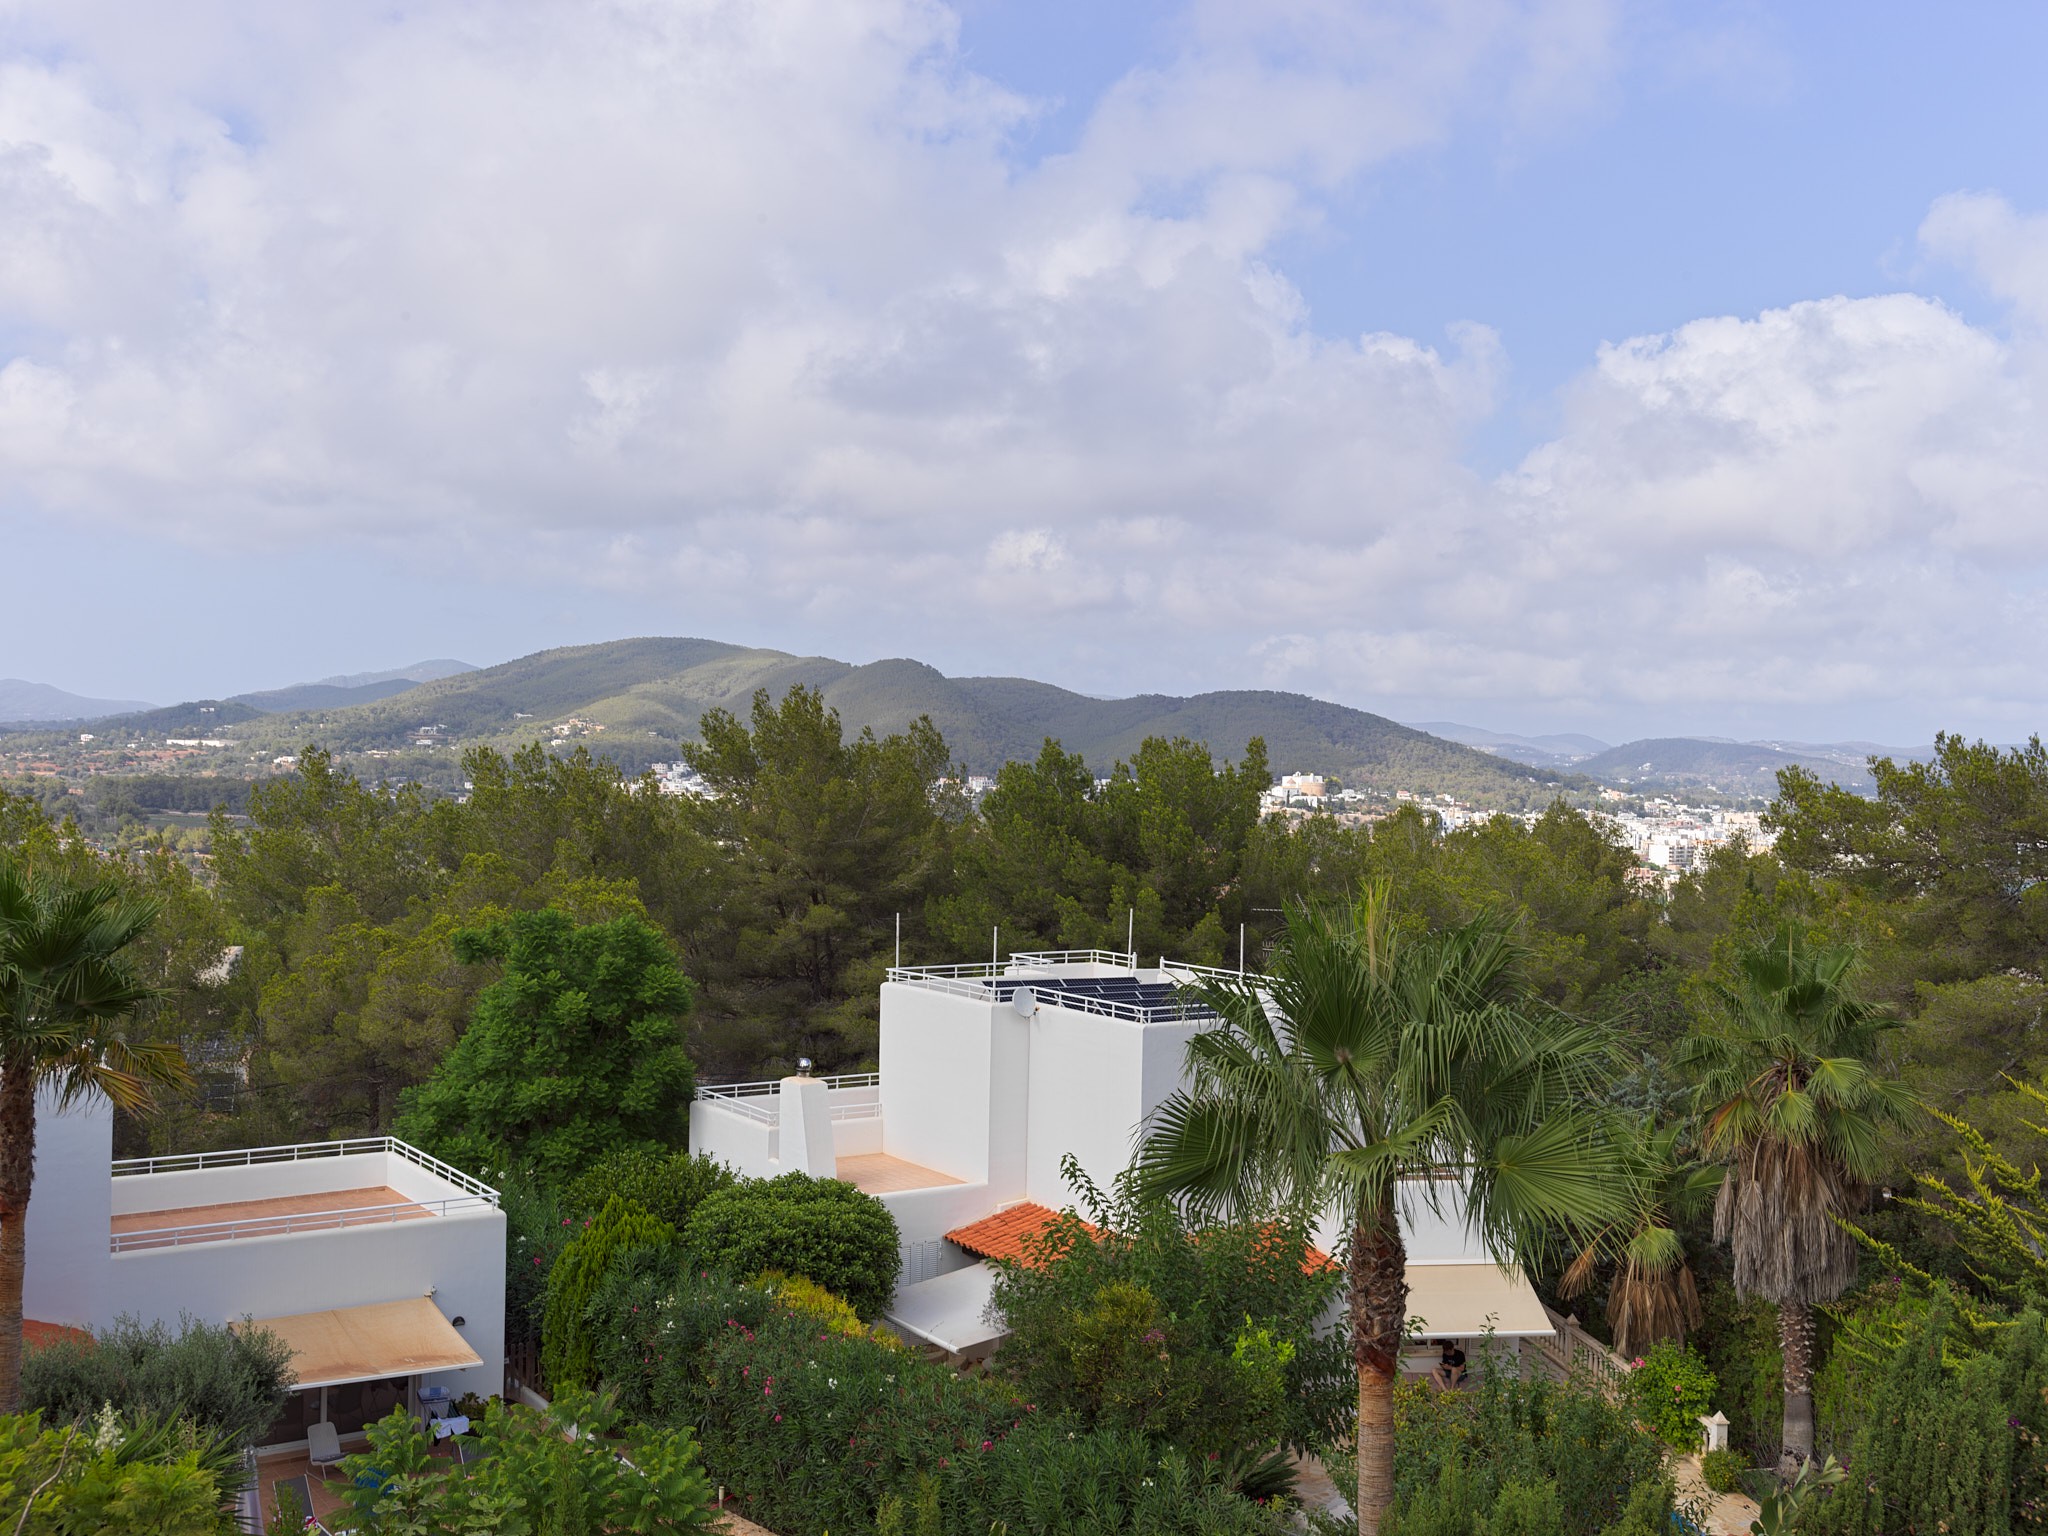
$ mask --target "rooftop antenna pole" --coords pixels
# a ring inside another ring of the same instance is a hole
[[[1246,925],[1242,921],[1240,927],[1240,954],[1239,975],[1243,976],[1245,969],[1245,945]]]
[[[1136,970],[1136,955],[1134,937],[1134,907],[1127,908],[1127,951],[1130,956],[1130,965]]]
[[[900,911],[895,914],[895,964],[897,968],[901,969],[901,916]]]
[[[992,927],[992,973],[999,968],[999,925]]]

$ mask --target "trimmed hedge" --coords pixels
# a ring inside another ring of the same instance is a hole
[[[566,1210],[594,1214],[613,1196],[620,1196],[635,1203],[659,1219],[680,1230],[705,1196],[738,1183],[738,1176],[722,1163],[702,1154],[693,1156],[685,1150],[664,1152],[637,1145],[610,1153],[569,1185],[560,1197]]]
[[[899,1263],[899,1234],[893,1217],[881,1202],[844,1182],[792,1172],[769,1180],[747,1180],[704,1196],[682,1230],[682,1248],[708,1266],[747,1276],[773,1269],[811,1280],[848,1302],[864,1321],[877,1319],[893,1298]]]

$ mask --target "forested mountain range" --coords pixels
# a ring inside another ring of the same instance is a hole
[[[474,744],[508,749],[554,735],[583,742],[631,769],[674,755],[681,743],[697,739],[700,716],[714,707],[744,714],[758,688],[778,699],[798,683],[819,691],[852,733],[870,727],[881,735],[902,731],[923,714],[933,719],[955,760],[974,772],[993,772],[1007,761],[1034,758],[1050,736],[1103,774],[1153,736],[1205,742],[1219,758],[1238,758],[1254,735],[1264,738],[1274,771],[1320,770],[1361,785],[1422,789],[1500,804],[1542,804],[1562,789],[1586,791],[1589,782],[1490,756],[1360,710],[1279,691],[1227,691],[1184,697],[1152,694],[1106,701],[1024,678],[951,678],[914,659],[888,659],[864,665],[692,638],[641,638],[551,650],[382,695],[389,682],[343,687],[340,681],[282,692],[302,696],[303,707],[277,710],[277,694],[203,701],[97,723],[100,734],[213,735],[230,729],[237,746],[282,754],[314,741],[344,754],[417,749],[426,732],[436,753]]]
[[[1407,723],[1294,693],[1257,689],[1102,699],[1022,677],[949,677],[923,662],[896,657],[862,665],[704,639],[654,637],[548,650],[484,669],[448,659],[164,707],[104,705],[36,685],[43,709],[3,738],[45,733],[57,744],[53,698],[71,701],[101,737],[232,737],[237,746],[276,756],[316,742],[345,754],[434,752],[453,771],[448,749],[480,744],[508,750],[537,738],[579,739],[632,772],[674,756],[712,707],[744,713],[757,688],[778,698],[798,683],[820,691],[851,732],[896,733],[924,714],[938,727],[955,759],[975,773],[1034,756],[1049,736],[1103,773],[1151,737],[1194,739],[1223,759],[1239,756],[1252,736],[1264,737],[1273,771],[1323,770],[1359,787],[1445,793],[1491,806],[1541,804],[1561,792],[1574,799],[1603,784],[1637,792],[1768,798],[1780,769],[1796,765],[1861,794],[1873,787],[1865,761],[1873,753],[1905,760],[1927,756],[1863,743],[1739,742],[1715,738],[1653,738],[1612,746],[1584,734],[1521,735],[1448,722]],[[10,685],[0,683],[0,721],[7,716]]]

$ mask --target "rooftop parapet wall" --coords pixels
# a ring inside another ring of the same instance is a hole
[[[115,1216],[325,1193],[382,1186],[391,1188],[407,1200],[450,1210],[465,1204],[497,1206],[497,1190],[395,1138],[379,1137],[176,1156],[117,1160],[112,1165],[112,1212]]]

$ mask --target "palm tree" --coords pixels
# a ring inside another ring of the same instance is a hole
[[[23,1290],[26,1254],[24,1223],[32,1189],[38,1092],[47,1087],[60,1107],[96,1091],[124,1110],[147,1109],[157,1088],[190,1085],[191,1076],[175,1046],[127,1044],[112,1027],[154,993],[137,978],[123,952],[155,920],[155,905],[135,899],[117,879],[73,881],[50,875],[31,875],[19,861],[0,857],[0,1413],[19,1412]]]
[[[1393,1495],[1393,1392],[1409,1315],[1399,1200],[1419,1200],[1435,1208],[1461,1196],[1469,1220],[1502,1262],[1529,1255],[1554,1221],[1598,1221],[1616,1214],[1611,1169],[1589,1102],[1614,1062],[1604,1034],[1534,1004],[1518,973],[1521,954],[1503,922],[1489,915],[1457,929],[1411,936],[1397,932],[1386,887],[1378,884],[1347,912],[1293,911],[1266,978],[1217,979],[1199,990],[1222,1021],[1187,1046],[1186,1085],[1162,1104],[1141,1136],[1136,1172],[1140,1191],[1175,1199],[1195,1217],[1287,1209],[1339,1213],[1346,1233],[1348,1308],[1358,1381],[1358,1511],[1361,1533],[1376,1533]]]
[[[1557,1282],[1559,1295],[1570,1298],[1589,1290],[1605,1262],[1617,1264],[1608,1294],[1607,1313],[1620,1354],[1635,1355],[1662,1338],[1680,1340],[1704,1319],[1695,1279],[1679,1228],[1707,1211],[1723,1178],[1720,1166],[1699,1164],[1686,1155],[1683,1125],[1659,1127],[1649,1120],[1619,1127],[1617,1153],[1629,1202],[1621,1218],[1586,1233],[1579,1253]]]
[[[1714,1207],[1714,1237],[1731,1245],[1737,1295],[1762,1297],[1778,1305],[1783,1352],[1784,1464],[1790,1468],[1811,1458],[1814,1440],[1812,1391],[1813,1306],[1837,1298],[1856,1277],[1859,1246],[1838,1220],[1861,1208],[1880,1165],[1880,1130],[1909,1121],[1918,1106],[1909,1088],[1874,1067],[1880,1036],[1898,1023],[1850,992],[1858,955],[1854,947],[1814,947],[1790,923],[1738,952],[1736,982],[1715,988],[1716,1024],[1685,1042],[1678,1059],[1695,1072],[1704,1148],[1729,1166]]]

